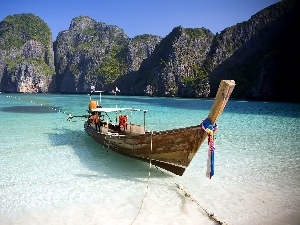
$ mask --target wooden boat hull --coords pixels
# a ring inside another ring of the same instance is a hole
[[[95,129],[86,122],[84,127],[86,132],[96,141],[102,145],[118,153],[143,161],[150,162],[151,158],[151,163],[178,175],[182,175],[186,168],[189,164],[205,139],[207,135],[200,125],[191,127],[158,132],[151,132],[143,134],[125,134],[121,135],[112,133],[110,134],[105,134],[97,133]]]
[[[142,134],[130,133],[121,133],[117,132],[113,133],[107,132],[103,133],[97,132],[93,126],[87,121],[84,125],[85,131],[96,141],[107,148],[126,156],[150,163],[173,173],[181,176],[199,149],[204,140],[206,139],[207,135],[206,131],[200,125],[176,129],[157,132],[147,132]],[[208,117],[212,124],[214,124],[222,112],[235,85],[235,81],[221,81],[215,100]]]

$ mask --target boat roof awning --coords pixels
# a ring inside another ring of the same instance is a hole
[[[130,111],[142,111],[147,112],[148,110],[137,109],[133,108],[119,108],[115,107],[117,108],[99,108],[91,109],[92,112],[112,112],[127,111],[125,110]]]

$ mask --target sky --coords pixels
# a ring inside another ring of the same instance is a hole
[[[40,18],[47,23],[52,32],[53,40],[55,40],[59,32],[68,29],[72,19],[78,16],[88,16],[97,21],[105,23],[107,25],[115,25],[123,29],[130,39],[137,35],[148,34],[156,35],[164,37],[170,33],[175,27],[180,26],[184,28],[208,28],[213,34],[219,33],[226,28],[250,19],[252,15],[269,6],[280,1],[278,0],[0,0],[0,21],[10,15],[25,13],[32,13]]]

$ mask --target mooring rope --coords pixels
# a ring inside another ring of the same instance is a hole
[[[206,214],[208,214],[206,215],[217,223],[221,225],[226,225],[226,223],[219,220],[217,218],[213,213],[210,213],[203,207],[193,198],[192,198],[190,194],[189,194],[184,190],[182,186],[176,183],[175,183],[178,189],[182,191],[185,197],[187,197],[191,199],[191,201],[195,202],[205,213]]]
[[[53,107],[52,107],[45,105],[41,104],[43,103],[38,103],[31,100],[30,101],[28,100],[23,99],[23,98],[11,96],[9,95],[5,97],[9,98],[13,98],[29,102],[39,105],[46,107],[48,107],[48,108],[56,111],[59,112],[69,115],[65,112],[60,110]]]
[[[187,197],[191,199],[191,201],[195,202],[201,209],[202,210],[204,211],[207,216],[218,224],[222,225],[226,225],[228,224],[217,219],[217,217],[213,214],[215,213],[209,213],[205,208],[200,205],[196,199],[192,198],[191,194],[189,194],[183,189],[182,185],[181,185],[177,183],[176,182],[174,178],[170,178],[174,183],[179,190],[184,194],[184,197]],[[164,172],[157,167],[155,166],[162,174],[167,175]],[[166,181],[165,182],[166,184]]]
[[[41,106],[46,107],[57,112],[59,112],[67,115],[68,116],[67,120],[69,121],[74,117],[87,117],[85,116],[72,116],[72,114],[68,113],[57,108],[45,105],[41,103],[36,102],[31,100],[30,101],[19,97],[7,95],[6,97],[9,98],[19,99],[20,100],[33,103]],[[81,120],[83,120],[82,118]]]
[[[170,178],[174,183],[179,190],[184,194],[184,197],[191,199],[191,201],[196,203],[207,216],[218,224],[221,225],[227,225],[227,223],[221,221],[213,214],[215,213],[209,213],[204,207],[200,205],[196,199],[192,198],[192,196],[185,191],[182,186],[176,182],[174,178]],[[145,194],[143,197],[139,210],[137,214],[131,224],[132,225],[135,221],[139,215],[141,211],[143,204],[147,194],[148,194],[150,184],[151,168],[152,166],[151,159],[149,159],[149,164],[150,164],[148,176],[148,180]],[[151,131],[151,141],[150,146],[152,152],[152,146],[153,144],[152,139],[153,131]],[[154,165],[156,169],[157,169],[163,174],[166,176],[166,175],[161,169]],[[167,183],[166,181],[163,182]]]
[[[147,183],[146,190],[145,194],[143,198],[138,212],[131,224],[132,225],[135,221],[137,217],[138,217],[140,213],[145,199],[147,194],[148,194],[150,182],[151,171],[152,165],[151,158],[149,159],[149,163],[150,167],[149,165],[148,179]],[[152,152],[152,146],[153,142],[152,141],[153,131],[151,131],[151,141],[150,146]]]

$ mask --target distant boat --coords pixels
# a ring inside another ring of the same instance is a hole
[[[201,124],[183,128],[161,131],[149,131],[145,129],[146,122],[145,117],[147,110],[128,108],[117,108],[119,107],[106,108],[98,105],[98,101],[90,99],[87,120],[84,124],[84,128],[88,135],[103,146],[120,154],[149,163],[178,175],[182,176],[205,139],[212,131],[228,100],[235,86],[235,80],[221,80],[219,88],[210,112],[208,116]],[[142,124],[134,124],[129,121],[128,114],[132,111],[138,111],[144,114],[144,120]],[[108,113],[112,113],[117,117],[115,123],[108,119]],[[101,100],[101,91],[100,98]]]

